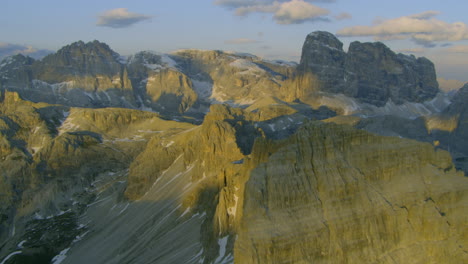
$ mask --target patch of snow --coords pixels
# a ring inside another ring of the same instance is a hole
[[[24,244],[28,241],[26,240],[24,240],[20,242],[17,246],[19,249],[22,249]]]
[[[158,72],[162,69],[164,69],[164,67],[162,65],[158,64],[152,64],[144,63],[146,64],[142,64],[146,67],[151,70]]]
[[[127,203],[125,207],[118,213],[118,215],[122,214],[125,210],[126,212],[127,207],[128,209],[129,203]]]
[[[440,113],[441,112],[445,109],[452,103],[450,97],[451,96],[447,93],[439,92],[433,99],[429,101],[423,102],[424,106],[430,109],[434,112]]]
[[[253,73],[254,72],[264,72],[264,70],[259,67],[254,63],[248,60],[244,59],[237,59],[235,60],[229,64],[229,66]]]
[[[51,261],[52,264],[59,264],[63,262],[65,260],[67,252],[68,252],[70,248],[69,248],[62,250],[58,255],[54,257]]]
[[[138,132],[143,133],[161,133],[165,131],[150,130],[138,130]]]
[[[258,57],[252,54],[243,52],[228,51],[224,52],[227,54],[231,54],[239,57],[242,57],[255,58],[255,59],[258,58]]]
[[[177,71],[177,64],[169,55],[165,54],[164,53],[161,57],[161,61],[165,64],[166,67],[176,69]]]
[[[0,264],[5,264],[9,259],[15,255],[21,254],[23,252],[21,251],[16,251],[9,254],[9,255],[4,258]]]
[[[42,216],[37,212],[36,212],[33,217],[35,220],[41,220],[45,218]]]
[[[76,236],[74,240],[73,239],[72,243],[75,243],[83,239],[90,231],[89,230],[87,231],[81,235]]]
[[[95,98],[95,94],[93,93],[87,92],[85,91],[83,92],[84,94],[85,95],[92,100],[96,99]]]
[[[101,91],[101,93],[105,95],[109,102],[113,101],[112,100],[108,93],[105,91]]]
[[[68,81],[64,82],[51,84],[50,85],[54,91],[55,90],[68,89],[73,87],[75,83],[74,81]],[[46,84],[48,84],[47,82]]]
[[[199,97],[204,99],[208,98],[212,95],[213,85],[212,83],[204,81],[200,81],[192,79],[191,82],[192,80],[193,87],[195,91]]]
[[[268,124],[268,125],[272,131],[275,131],[275,124]]]
[[[226,252],[226,248],[229,236],[225,236],[225,237],[218,239],[219,251],[219,255],[214,262],[215,263],[223,263],[222,260],[224,259]]]
[[[113,140],[103,140],[107,142],[110,141],[114,143],[117,142],[133,142],[142,141],[146,141],[146,139],[138,138],[138,136],[134,136],[133,138],[116,138]]]
[[[298,63],[293,61],[275,60],[263,60],[266,62],[272,64],[278,65],[280,66],[295,67],[299,64]]]
[[[105,201],[110,199],[111,198],[110,196],[105,198],[104,198],[96,201],[92,203],[87,205],[87,207],[90,207],[94,205]]]
[[[128,60],[128,57],[126,56],[119,56],[117,59],[117,61],[121,64],[126,64]]]
[[[191,208],[189,207],[178,217],[180,218],[189,213]]]
[[[69,209],[65,211],[59,211],[59,213],[55,215],[50,215],[44,218],[40,218],[43,219],[49,219],[53,218],[57,216],[60,216],[68,212],[71,212],[71,209]]]
[[[70,111],[62,111],[63,118],[65,119],[70,115]]]

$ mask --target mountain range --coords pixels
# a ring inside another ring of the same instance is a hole
[[[145,51],[124,58],[102,42],[75,42],[39,60],[20,55],[5,58],[0,65],[0,263],[372,263],[468,263],[468,234],[466,230],[468,199],[468,83],[456,91],[446,92],[439,90],[434,64],[427,59],[396,53],[381,43],[352,42],[347,52],[343,51],[343,43],[331,33],[318,31],[306,35],[300,63],[266,60],[254,55],[221,51],[181,50],[168,54]]]

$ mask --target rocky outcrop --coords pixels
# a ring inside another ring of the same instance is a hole
[[[253,55],[245,54],[237,54],[218,51],[182,50],[173,54],[174,58],[177,62],[181,70],[189,76],[194,82],[194,88],[202,99],[221,102],[230,102],[241,105],[247,105],[252,103],[259,98],[263,96],[276,96],[284,100],[288,95],[288,91],[284,91],[282,88],[283,81],[290,77],[296,65],[270,61],[265,61]]]
[[[436,78],[434,66],[428,59],[400,54],[396,54],[382,43],[368,43],[352,42],[346,54],[342,48],[343,44],[331,33],[318,31],[308,35],[304,43],[298,72],[299,76],[309,73],[316,75],[319,80],[319,86],[312,89],[332,93],[341,93],[358,99],[362,102],[383,106],[390,100],[396,104],[400,104],[406,101],[415,102],[421,102],[434,98],[438,91],[438,84]]]
[[[115,52],[106,44],[96,41],[86,43],[79,41],[66,46],[56,52],[45,57],[38,63],[34,67],[37,78],[49,83],[58,83],[68,81],[72,78],[86,77],[91,76],[120,76],[122,70],[122,66],[119,62],[119,55]],[[126,86],[122,84],[127,80],[122,80],[117,85],[122,88]],[[89,90],[93,90],[100,87],[80,87]],[[110,87],[101,87],[105,89]]]

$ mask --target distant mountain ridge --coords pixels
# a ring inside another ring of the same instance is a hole
[[[264,60],[253,55],[218,51],[182,50],[169,54],[143,51],[123,59],[107,45],[98,41],[72,43],[39,61],[18,54],[0,62],[0,260],[2,264],[21,263],[181,263],[202,264],[240,263],[467,263],[468,147],[468,84],[453,93],[438,92],[433,64],[426,59],[396,54],[380,43],[356,43],[344,54],[340,40],[328,32],[313,32],[306,37],[300,64]]]
[[[120,107],[144,109],[174,114],[182,114],[189,110],[204,113],[211,103],[227,102],[237,105],[249,105],[264,95],[273,96],[286,101],[300,100],[305,101],[311,96],[316,96],[316,92],[340,93],[364,103],[381,107],[390,101],[398,105],[407,102],[422,102],[434,98],[438,92],[438,86],[433,65],[428,59],[396,54],[381,43],[365,43],[353,42],[347,54],[342,49],[342,43],[332,34],[320,31],[309,34],[304,43],[300,64],[296,68],[295,64],[270,61],[261,59],[255,56],[217,51],[183,50],[168,54],[158,54],[150,52],[141,52],[131,56],[125,60],[105,43],[94,41],[86,43],[79,41],[66,46],[40,60],[26,59],[21,55],[10,57],[3,61],[0,68],[0,89],[18,91],[22,97],[29,100],[83,107]]]

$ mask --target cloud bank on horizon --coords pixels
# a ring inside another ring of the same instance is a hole
[[[214,5],[222,6],[230,10],[233,10],[236,16],[247,16],[253,13],[260,13],[271,14],[274,21],[278,24],[290,25],[291,24],[301,24],[306,22],[321,21],[329,21],[328,16],[330,12],[329,10],[312,4],[311,2],[334,2],[334,0],[276,0],[215,0]]]
[[[439,13],[438,11],[427,11],[422,13],[385,20],[377,21],[374,25],[368,26],[354,26],[343,28],[337,32],[337,36],[348,37],[354,37],[359,36],[374,37],[375,40],[383,40],[408,39],[412,40],[415,44],[429,48],[437,46],[437,42],[457,41],[468,40],[468,28],[467,24],[460,22],[449,23],[435,18]]]
[[[131,26],[136,23],[147,20],[151,20],[152,16],[130,12],[129,12],[127,8],[119,8],[115,9],[109,10],[102,13],[98,16],[98,20],[96,24],[97,26],[101,26],[115,28],[125,28]]]
[[[0,60],[5,57],[12,55],[21,54],[29,56],[36,59],[39,59],[53,52],[53,51],[45,49],[37,49],[30,46],[21,45],[3,42],[0,42]]]
[[[225,41],[224,43],[227,44],[251,44],[260,43],[260,41],[252,39],[246,38],[238,38],[234,39],[230,39]]]

